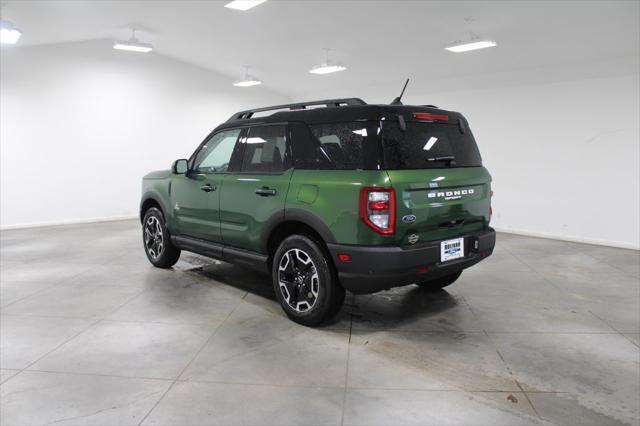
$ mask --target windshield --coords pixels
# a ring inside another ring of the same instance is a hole
[[[404,132],[397,123],[384,122],[382,129],[382,143],[384,163],[384,168],[390,170],[459,167],[477,167],[482,165],[481,157],[471,131],[466,125],[443,123],[429,123],[407,122]]]

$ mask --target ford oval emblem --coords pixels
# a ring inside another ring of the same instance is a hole
[[[405,223],[411,223],[415,221],[416,220],[416,216],[412,214],[408,215],[406,215],[402,217],[402,221]]]

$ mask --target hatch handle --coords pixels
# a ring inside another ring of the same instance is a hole
[[[439,227],[444,228],[450,228],[462,225],[463,224],[465,220],[463,219],[459,219],[457,220],[452,220],[445,222],[439,224]]]

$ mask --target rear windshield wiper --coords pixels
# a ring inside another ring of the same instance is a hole
[[[455,165],[455,157],[453,156],[440,156],[442,157],[438,157],[428,158],[427,161],[436,162],[445,162],[447,166],[448,165]]]

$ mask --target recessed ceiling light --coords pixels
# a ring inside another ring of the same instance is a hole
[[[0,21],[0,44],[15,44],[21,36],[22,32],[18,29],[14,27],[12,23],[8,21]]]
[[[325,62],[310,69],[309,72],[313,74],[327,74],[346,70],[347,68],[343,65],[339,63],[334,62],[329,59],[329,53],[330,49],[325,48],[326,53],[326,57]]]
[[[114,49],[145,53],[150,52],[153,50],[152,44],[140,42],[135,36],[136,29],[132,30],[132,35],[130,39],[126,41],[116,41],[113,46]]]
[[[486,48],[494,47],[498,44],[494,41],[486,40],[474,40],[466,42],[457,43],[444,49],[455,53],[459,53]]]
[[[268,0],[234,0],[224,5],[224,7],[233,9],[238,10],[245,11],[261,4]]]
[[[245,67],[245,73],[243,78],[233,83],[234,86],[239,87],[249,87],[258,85],[262,84],[262,81],[256,77],[252,76],[248,73],[248,67]]]

